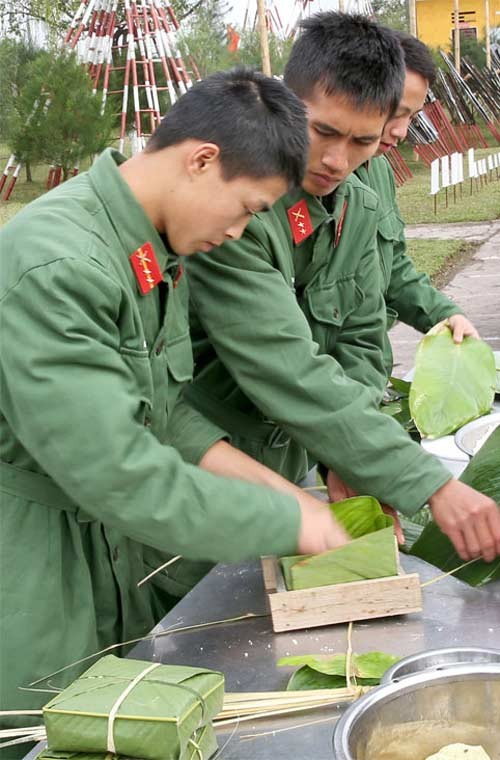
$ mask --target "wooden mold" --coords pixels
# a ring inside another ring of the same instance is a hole
[[[264,583],[272,618],[273,630],[277,632],[355,621],[399,615],[422,611],[422,598],[420,580],[418,573],[405,574],[400,567],[398,575],[381,578],[332,585],[292,591],[287,590],[280,563],[275,556],[265,556],[261,558]]]

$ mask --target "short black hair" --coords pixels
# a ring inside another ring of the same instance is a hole
[[[223,177],[227,180],[242,176],[257,178],[276,176],[283,177],[291,187],[300,187],[304,176],[309,146],[305,108],[300,99],[279,80],[270,78],[250,69],[240,67],[226,72],[218,72],[195,84],[175,103],[148,141],[146,151],[152,152],[192,139],[215,143],[219,148]]]
[[[396,31],[395,34],[403,50],[406,69],[415,72],[419,74],[428,81],[430,87],[434,84],[437,74],[437,68],[429,49],[425,44],[410,34],[402,31]]]
[[[392,115],[398,106],[402,95],[405,69],[401,47],[393,31],[376,23],[361,15],[336,12],[323,12],[301,22],[302,32],[293,46],[284,74],[285,83],[300,97],[306,99],[313,95],[315,88],[320,87],[326,95],[341,94],[358,109],[368,107],[378,108],[381,114]]]

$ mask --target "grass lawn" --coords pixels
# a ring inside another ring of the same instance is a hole
[[[448,187],[448,209],[445,208],[445,190],[440,190],[437,199],[437,214],[434,214],[434,200],[430,193],[430,170],[422,161],[417,162],[412,159],[412,151],[405,145],[401,150],[414,176],[412,180],[406,182],[402,187],[397,189],[397,197],[402,217],[407,224],[413,224],[487,221],[500,218],[500,175],[492,181],[477,187],[474,182],[472,194],[470,192],[470,180],[463,182],[462,195],[458,186],[456,193],[456,204],[453,200],[453,189]],[[476,150],[476,158],[483,158],[489,154],[500,151],[500,145],[495,148]]]
[[[436,240],[412,239],[407,241],[407,251],[413,260],[418,271],[426,272],[431,278],[435,286],[442,287],[449,281],[457,269],[468,260],[476,248],[474,244],[460,240]]]

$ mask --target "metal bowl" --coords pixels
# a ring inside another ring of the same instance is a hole
[[[390,757],[396,760],[422,760],[452,742],[481,745],[493,760],[500,760],[500,663],[455,665],[440,671],[426,671],[377,687],[355,702],[343,715],[336,726],[333,737],[333,755],[336,760],[377,760]],[[410,741],[416,749],[409,749],[409,743],[404,742],[400,755],[394,749],[400,735],[411,735]]]
[[[461,428],[455,433],[455,443],[459,449],[470,456],[474,455],[478,449],[481,439],[490,434],[500,425],[500,412],[495,412],[472,421]]]
[[[381,685],[397,681],[402,678],[426,671],[438,671],[458,665],[484,663],[500,663],[500,649],[473,647],[454,647],[432,650],[427,650],[411,655],[400,660],[387,670],[381,680]]]

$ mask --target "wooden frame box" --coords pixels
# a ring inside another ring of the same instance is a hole
[[[406,574],[400,569],[399,575],[375,579],[351,582],[292,591],[287,590],[279,560],[274,556],[266,556],[261,558],[264,582],[272,617],[273,630],[277,632],[307,628],[418,612],[422,610],[422,599],[420,579],[417,573]]]

